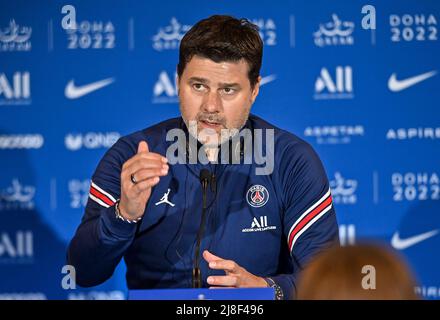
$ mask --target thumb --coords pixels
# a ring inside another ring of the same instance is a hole
[[[148,145],[146,141],[141,141],[138,146],[138,150],[137,153],[145,152],[149,152],[149,150]]]

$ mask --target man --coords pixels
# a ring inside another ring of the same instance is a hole
[[[90,193],[85,214],[68,250],[68,262],[76,268],[77,281],[80,286],[95,286],[109,278],[123,256],[127,266],[127,284],[130,289],[188,287],[199,285],[213,287],[275,287],[278,299],[291,298],[294,294],[297,275],[306,261],[315,254],[338,240],[338,230],[327,178],[318,156],[307,143],[292,134],[277,128],[249,113],[259,91],[263,45],[256,27],[245,19],[240,20],[227,16],[213,16],[197,23],[182,39],[177,70],[181,118],[171,119],[122,138],[105,154],[92,178]],[[249,161],[249,152],[240,147],[222,148],[245,130],[252,133],[262,130],[273,132],[272,141],[257,139],[251,143],[254,149],[265,149],[274,162],[263,174],[257,172],[262,162],[244,162],[245,157]],[[184,160],[189,160],[194,153],[207,157],[208,161],[183,161],[170,163],[176,149],[168,135],[172,130],[182,130],[184,138],[199,140],[195,145],[183,139]],[[228,155],[239,161],[225,163]]]

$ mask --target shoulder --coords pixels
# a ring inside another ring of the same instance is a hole
[[[319,159],[318,155],[310,144],[293,133],[278,127],[255,115],[251,115],[249,119],[255,129],[264,129],[262,130],[272,129],[274,134],[274,151],[275,163],[280,165],[284,162],[290,162],[294,159],[304,158],[308,158],[313,161]]]

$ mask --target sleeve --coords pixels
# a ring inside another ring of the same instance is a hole
[[[310,259],[320,251],[339,243],[339,234],[335,211],[333,205],[329,183],[325,171],[319,158],[311,146],[304,142],[296,144],[291,152],[292,156],[282,158],[288,159],[288,163],[281,166],[283,174],[282,183],[284,191],[284,214],[283,218],[284,234],[287,239],[287,245],[293,267],[293,274],[277,275],[271,278],[283,289],[284,297],[291,299],[296,295],[296,283],[299,273]]]
[[[116,267],[133,240],[136,230],[136,224],[130,224],[116,218],[114,205],[120,194],[120,174],[123,163],[135,153],[132,146],[121,138],[107,152],[101,160],[92,178],[88,200],[83,218],[68,248],[67,259],[68,264],[74,266],[76,271],[76,281],[79,286],[86,287],[95,286],[102,283],[111,277]]]

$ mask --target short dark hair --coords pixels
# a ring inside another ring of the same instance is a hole
[[[257,26],[244,18],[238,19],[231,16],[223,15],[214,15],[197,23],[183,36],[180,44],[179,57],[179,62],[177,66],[177,73],[180,78],[187,64],[195,55],[213,60],[214,62],[237,61],[243,59],[249,64],[248,77],[252,88],[257,83],[262,63],[263,43],[260,37]]]

